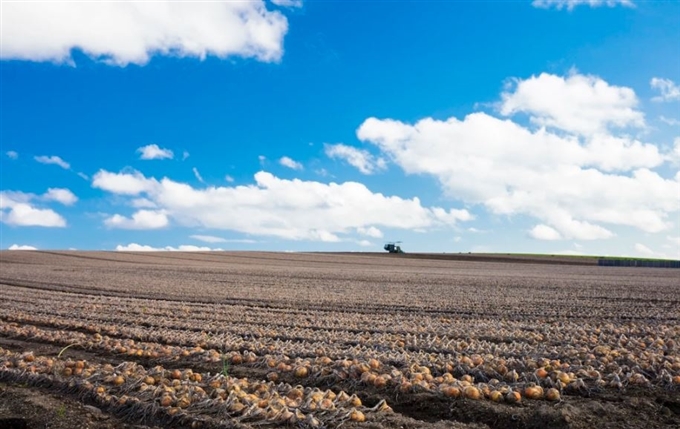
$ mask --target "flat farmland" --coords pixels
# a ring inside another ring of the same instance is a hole
[[[598,267],[587,259],[525,257],[361,254],[234,252],[183,253],[177,252],[63,252],[5,251],[0,254],[0,421],[17,427],[96,428],[134,427],[239,428],[273,427],[330,428],[655,428],[680,427],[680,269]]]

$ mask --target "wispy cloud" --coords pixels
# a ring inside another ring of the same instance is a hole
[[[663,101],[676,101],[680,100],[680,87],[671,80],[662,78],[655,77],[651,79],[650,84],[652,88],[660,92],[660,95],[652,98],[652,101],[660,102]]]
[[[582,6],[598,7],[603,6],[614,7],[619,5],[627,7],[634,7],[633,1],[629,0],[534,0],[531,4],[535,7],[542,8],[548,8],[553,7],[559,10],[565,8],[570,11],[578,6]]]
[[[302,0],[271,0],[272,3],[278,6],[285,7],[297,7],[295,8],[301,7],[303,3]]]
[[[42,164],[50,164],[57,165],[64,169],[70,169],[70,164],[58,156],[35,156],[34,159],[38,162]]]
[[[243,243],[248,244],[257,243],[257,240],[247,239],[225,239],[225,238],[208,235],[191,235],[190,238],[208,243]]]
[[[192,172],[193,170],[194,175],[199,182],[201,183],[205,183],[204,179],[203,178],[200,173],[196,167],[193,167]]]
[[[156,144],[151,144],[138,148],[137,150],[140,154],[140,159],[144,160],[165,159],[173,159],[174,155],[172,150],[161,148]]]
[[[302,170],[303,168],[302,164],[298,162],[287,156],[284,156],[279,159],[279,164],[288,168],[295,170]]]
[[[384,159],[375,157],[367,151],[359,149],[343,144],[325,144],[325,154],[330,158],[343,160],[357,169],[363,174],[372,174],[380,170],[384,170],[386,167],[386,163]]]
[[[662,115],[659,118],[660,121],[667,124],[672,126],[676,126],[680,125],[680,120],[672,118],[668,118]]]

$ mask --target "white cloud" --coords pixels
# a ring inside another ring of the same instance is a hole
[[[233,183],[235,179],[231,176],[230,175],[226,175],[225,177],[225,181],[227,181],[229,183]]]
[[[382,231],[375,227],[371,226],[367,228],[363,227],[361,227],[357,228],[357,233],[374,238],[381,238],[384,236],[383,235]]]
[[[666,159],[673,164],[680,166],[680,137],[676,137],[674,140],[674,144],[673,149],[666,154]]]
[[[529,236],[535,239],[540,240],[559,240],[562,238],[559,232],[553,228],[549,226],[542,224],[537,225],[529,231]]]
[[[302,170],[303,168],[302,164],[290,158],[291,157],[284,156],[279,159],[279,164],[288,168],[295,170]]]
[[[135,243],[131,243],[127,245],[117,245],[115,249],[117,251],[178,251],[182,252],[203,251],[220,251],[223,249],[214,249],[207,247],[202,247],[191,245],[181,245],[178,247],[167,246],[162,248],[157,248],[147,245],[142,245]]]
[[[192,172],[193,170],[194,175],[199,182],[201,183],[205,183],[204,180],[200,174],[200,173],[196,167],[193,167]]]
[[[634,92],[631,88],[613,86],[598,77],[572,73],[566,77],[543,73],[525,80],[516,80],[514,91],[503,93],[500,111],[503,115],[511,115],[520,112],[528,114],[532,122],[537,125],[555,128],[569,132],[588,136],[607,132],[611,127],[645,127],[644,115],[636,109],[638,101]]]
[[[651,99],[654,101],[675,101],[680,100],[680,87],[671,80],[662,78],[655,77],[650,80],[651,87],[659,91],[660,95]]]
[[[303,2],[301,1],[303,0],[271,0],[272,3],[278,6],[285,7],[301,7]]]
[[[648,247],[640,243],[636,243],[634,247],[636,252],[641,255],[647,257],[651,257],[658,256],[656,255],[658,254]]]
[[[212,236],[206,235],[191,235],[190,238],[209,243],[223,243],[227,242],[227,240],[221,237]]]
[[[545,129],[531,130],[508,119],[499,119],[484,113],[473,113],[461,120],[453,117],[444,121],[426,118],[412,125],[391,119],[368,118],[357,130],[358,139],[373,144],[408,174],[428,174],[437,178],[447,195],[470,204],[480,204],[496,215],[529,215],[559,233],[562,238],[582,240],[611,238],[616,234],[599,224],[632,226],[646,232],[656,233],[670,228],[669,219],[680,211],[680,172],[671,180],[652,170],[666,160],[655,145],[638,141],[626,136],[615,136],[605,132],[585,136],[551,132]],[[586,130],[606,129],[616,114],[607,119],[608,112],[625,112],[622,101],[635,99],[634,93],[612,87],[597,78],[586,77],[582,79],[572,75],[567,79],[557,78],[558,87],[573,85],[589,89],[591,82],[596,88],[592,94],[610,94],[605,97],[583,97],[582,90],[573,93],[545,91],[547,102],[537,99],[529,102],[522,96],[516,104],[533,112],[548,111],[542,104],[580,106],[585,111],[591,112],[591,118],[571,123],[572,108],[539,117],[554,120],[563,130],[570,129],[580,135]],[[592,98],[592,107],[582,105],[587,98]],[[575,79],[581,84],[567,83]],[[535,233],[546,232],[543,227]]]
[[[157,208],[156,204],[152,201],[149,200],[145,198],[136,198],[131,201],[131,206],[137,208]]]
[[[7,249],[10,250],[38,250],[37,248],[32,246],[26,245],[21,245],[13,244]]]
[[[428,208],[421,206],[419,198],[407,199],[372,192],[361,183],[347,182],[341,184],[310,181],[280,179],[267,172],[260,172],[255,175],[255,184],[246,186],[197,188],[165,178],[160,181],[146,178],[137,172],[115,173],[100,171],[94,179],[106,178],[98,181],[102,188],[119,194],[136,195],[131,189],[145,193],[147,198],[155,203],[166,216],[184,226],[237,231],[248,234],[272,236],[295,240],[308,240],[332,242],[343,240],[342,235],[354,232],[357,228],[384,227],[403,229],[434,228],[449,226],[473,218],[466,210],[446,210],[438,207]],[[133,185],[120,187],[120,182]]]
[[[142,209],[134,213],[131,218],[116,214],[104,220],[104,223],[107,227],[125,229],[157,229],[165,227],[169,224],[168,216],[162,211],[146,210]]]
[[[182,157],[182,161],[186,160],[190,155],[191,154],[187,151],[183,151]]]
[[[174,155],[172,150],[161,148],[156,144],[150,144],[139,148],[136,151],[140,153],[140,159],[144,160],[165,159],[173,159]]]
[[[659,118],[660,121],[667,124],[672,126],[676,126],[680,125],[680,120],[672,118],[668,118],[662,115]]]
[[[190,238],[209,243],[232,243],[251,244],[258,243],[258,240],[248,239],[226,239],[219,237],[203,235],[191,235]],[[223,249],[218,249],[221,250]]]
[[[37,197],[29,193],[6,191],[0,191],[0,221],[13,226],[30,226],[53,227],[66,227],[66,220],[61,215],[50,209],[42,209],[34,207],[30,202]]]
[[[49,201],[55,201],[60,203],[64,205],[72,205],[79,200],[69,189],[61,188],[49,188],[47,192],[43,194],[42,198]]]
[[[51,209],[39,209],[24,203],[17,203],[12,206],[8,213],[1,211],[2,222],[12,225],[19,226],[64,227],[66,223],[65,219]]]
[[[554,7],[559,10],[565,8],[571,11],[577,6],[582,5],[586,5],[592,7],[606,6],[613,7],[620,5],[628,7],[634,7],[633,1],[629,0],[534,0],[532,3],[533,7],[546,8]]]
[[[18,159],[19,156],[17,152],[15,151],[9,150],[11,151],[7,151],[6,154],[7,157],[14,160]]]
[[[325,152],[328,157],[343,160],[356,168],[363,174],[372,174],[379,170],[384,170],[386,167],[386,161],[382,158],[376,158],[366,150],[362,150],[342,144],[324,144]]]
[[[35,156],[34,159],[38,162],[44,164],[52,164],[57,165],[64,169],[70,169],[70,164],[62,159],[58,156]]]
[[[236,2],[182,2],[166,1],[144,2],[66,2],[54,1],[3,3],[2,35],[0,49],[3,59],[18,59],[38,61],[72,62],[71,50],[77,47],[96,60],[102,60],[110,65],[146,64],[152,55],[204,58],[208,56],[223,58],[231,56],[251,57],[261,61],[278,61],[283,53],[283,38],[287,31],[288,23],[284,15],[277,11],[268,11],[263,0]]]
[[[123,173],[117,174],[101,170],[94,175],[92,186],[112,193],[128,195],[137,195],[143,192],[147,192],[160,185],[155,179],[147,179],[140,173],[136,171],[129,173]]]
[[[89,180],[89,178],[85,173],[79,172],[76,174],[80,177],[85,180]]]
[[[368,240],[361,240],[356,243],[360,246],[364,247],[368,247],[373,246],[373,243]]]
[[[680,236],[674,237],[676,236],[667,236],[667,240],[670,241],[675,244],[679,246],[680,246]]]

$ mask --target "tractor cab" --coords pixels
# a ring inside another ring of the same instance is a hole
[[[384,250],[388,251],[390,253],[404,253],[399,244],[401,242],[389,242],[391,243],[386,243],[384,246]]]

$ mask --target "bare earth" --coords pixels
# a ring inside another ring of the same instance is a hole
[[[516,257],[493,255],[418,255],[227,252],[195,253],[156,252],[147,253],[2,251],[0,263],[0,428],[146,428],[159,427],[216,428],[295,427],[400,428],[680,428],[680,269],[598,267],[589,259]]]

